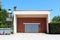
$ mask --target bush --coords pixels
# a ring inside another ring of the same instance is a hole
[[[49,23],[49,33],[56,34],[56,33],[60,33],[60,23]]]
[[[7,24],[0,24],[0,28],[8,28]]]

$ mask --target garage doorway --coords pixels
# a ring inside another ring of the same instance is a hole
[[[39,31],[39,27],[40,23],[24,23],[24,28],[25,26],[24,31],[26,33],[38,33]]]

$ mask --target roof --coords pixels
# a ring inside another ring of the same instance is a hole
[[[52,9],[50,10],[15,10],[18,11],[52,11]]]
[[[15,12],[14,10],[14,14],[49,14],[51,13],[49,12],[53,10],[16,10]]]

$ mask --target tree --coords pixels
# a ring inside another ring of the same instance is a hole
[[[8,14],[7,11],[5,9],[2,9],[2,5],[0,1],[0,28],[8,28],[8,27],[11,28],[11,33],[13,33],[13,20],[14,20],[14,17],[12,15],[11,18],[12,18],[12,22],[11,25],[8,25],[7,21],[6,21],[6,18],[8,18]],[[10,27],[9,26],[10,26]]]
[[[5,19],[6,21],[6,17],[8,17],[7,11],[4,9],[2,9],[2,5],[0,1],[0,27],[5,27],[7,25]]]
[[[52,20],[52,23],[60,23],[60,16],[54,16]]]
[[[60,16],[54,16],[51,22],[50,24],[49,22],[49,29],[50,33],[57,34],[55,33],[59,33],[60,35]]]

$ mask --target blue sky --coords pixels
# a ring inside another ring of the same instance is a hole
[[[52,9],[51,13],[50,14],[50,19],[51,19],[55,16],[56,16],[60,15],[60,0],[1,0],[2,4],[3,4],[3,8],[7,10],[10,9],[11,9],[13,13],[13,7],[16,6],[17,6],[17,10],[51,10]]]

